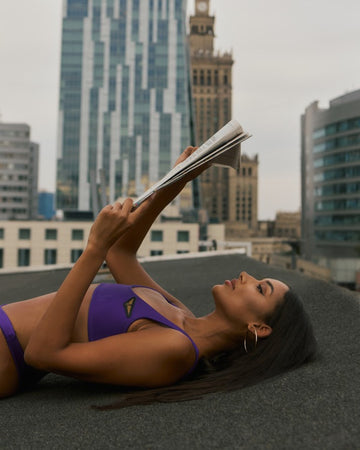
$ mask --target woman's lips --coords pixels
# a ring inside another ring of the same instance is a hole
[[[226,285],[232,288],[233,290],[235,287],[235,280],[225,280],[225,285]]]

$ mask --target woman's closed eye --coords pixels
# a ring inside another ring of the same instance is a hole
[[[263,295],[264,295],[263,289],[261,285],[262,284],[258,284],[257,286],[257,290]]]

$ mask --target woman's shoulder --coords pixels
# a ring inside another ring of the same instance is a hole
[[[190,372],[198,360],[198,352],[195,348],[194,344],[186,334],[181,333],[175,329],[164,327],[150,327],[134,333],[133,336],[138,335],[142,343],[145,341],[143,339],[146,335],[147,344],[144,346],[148,348],[143,357],[145,358],[152,353],[152,362],[155,368],[153,375],[155,380],[161,385],[176,382]],[[151,366],[150,361],[148,367]]]

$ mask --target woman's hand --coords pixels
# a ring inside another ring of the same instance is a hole
[[[180,180],[184,181],[182,182],[187,182],[192,180],[199,176],[201,173],[211,166],[211,163],[207,162],[192,170]],[[184,161],[195,152],[198,148],[199,147],[188,146],[177,159],[174,166],[178,165]]]
[[[192,153],[198,149],[198,147],[188,146],[181,154],[176,161],[174,166],[175,166],[187,159]]]
[[[129,198],[122,203],[118,202],[114,204],[105,206],[100,212],[91,228],[87,246],[98,249],[106,254],[109,248],[129,229],[136,219],[142,213],[144,209],[148,208],[151,202],[151,198],[134,211],[132,213],[133,200]]]

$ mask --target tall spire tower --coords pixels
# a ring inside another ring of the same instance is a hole
[[[190,34],[189,38],[191,59],[193,95],[197,136],[197,142],[202,143],[231,119],[231,97],[232,93],[231,78],[233,59],[230,53],[214,55],[214,29],[215,17],[209,14],[209,0],[195,0],[195,15],[190,17]],[[228,187],[229,170],[224,168],[212,167],[201,176],[201,203],[211,221],[223,222],[229,220],[227,207],[229,195]]]
[[[191,30],[190,39],[190,45],[191,49],[200,49],[213,55],[214,29],[214,24],[215,20],[214,16],[209,16],[209,0],[196,0],[196,15],[190,18],[190,26]]]
[[[190,33],[189,38],[191,59],[192,81],[192,90],[195,113],[197,140],[199,144],[206,140],[232,118],[232,72],[233,60],[231,52],[215,53],[214,48],[215,31],[214,33],[215,16],[210,15],[210,0],[195,0],[195,15],[190,17]],[[201,207],[206,210],[210,222],[225,222],[227,235],[232,238],[241,230],[256,229],[257,223],[257,172],[258,160],[249,158],[244,155],[241,159],[242,168],[238,167],[237,170],[226,168],[212,167],[201,175]]]

